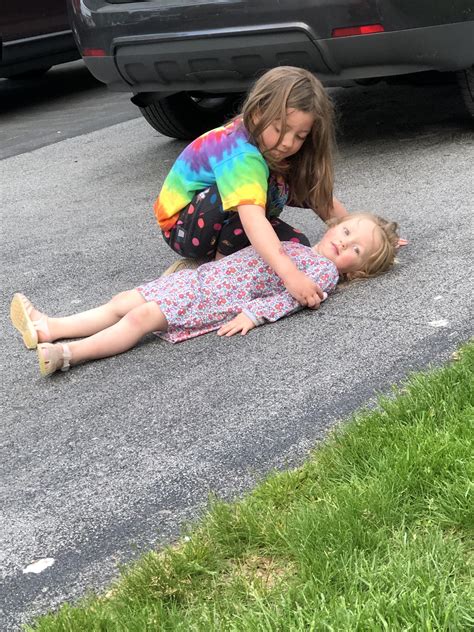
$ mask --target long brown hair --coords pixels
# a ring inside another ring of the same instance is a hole
[[[272,122],[278,120],[283,123],[286,119],[288,109],[299,110],[313,115],[315,121],[300,150],[282,163],[278,163],[266,152],[262,152],[271,170],[284,175],[289,185],[291,200],[295,206],[308,206],[317,211],[323,219],[329,217],[329,210],[332,206],[333,184],[334,113],[332,103],[320,81],[306,69],[289,66],[280,66],[267,71],[254,85],[243,104],[240,116],[253,141],[257,144],[262,133]],[[280,137],[277,144],[282,141],[285,130],[282,123]]]

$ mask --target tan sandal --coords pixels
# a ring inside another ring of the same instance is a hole
[[[207,261],[202,259],[183,258],[176,261],[172,264],[165,270],[161,276],[167,276],[184,269],[195,269]]]
[[[40,343],[37,347],[37,351],[41,375],[46,376],[50,375],[59,370],[66,371],[70,369],[70,362],[72,355],[70,350],[68,344],[62,343],[50,344],[52,343]]]
[[[10,309],[10,315],[12,323],[22,336],[25,346],[29,349],[35,349],[38,344],[38,332],[44,333],[47,338],[51,338],[46,315],[42,314],[40,318],[36,320],[31,320],[31,314],[34,308],[31,302],[21,293],[16,293],[13,297]]]

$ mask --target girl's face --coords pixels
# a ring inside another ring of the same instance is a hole
[[[264,151],[268,151],[274,159],[278,161],[283,160],[295,154],[300,149],[311,130],[314,123],[314,116],[309,113],[294,109],[287,109],[286,121],[275,120],[263,131],[260,137],[259,142],[260,149]],[[283,130],[282,140],[278,141]]]
[[[346,220],[328,229],[319,243],[314,246],[315,251],[333,261],[340,273],[352,272],[362,270],[368,258],[382,246],[382,237],[378,228],[374,222],[367,218],[358,217]]]

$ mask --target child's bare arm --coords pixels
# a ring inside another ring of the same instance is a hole
[[[302,305],[312,308],[318,307],[323,297],[322,292],[318,285],[302,272],[298,270],[296,266],[286,254],[283,249],[279,239],[265,215],[264,209],[254,205],[243,205],[238,207],[239,214],[245,233],[256,250],[264,260],[276,273],[282,280],[290,294]]]

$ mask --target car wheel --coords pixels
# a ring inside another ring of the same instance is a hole
[[[139,94],[137,100],[142,114],[149,124],[163,135],[178,139],[187,140],[193,139],[206,131],[218,126],[237,113],[237,109],[239,102],[239,95],[232,95],[220,97],[194,97],[186,93],[179,93],[145,105],[140,105]]]
[[[474,117],[474,67],[461,71],[457,72],[457,78],[460,85],[463,98],[468,111],[470,115]]]

